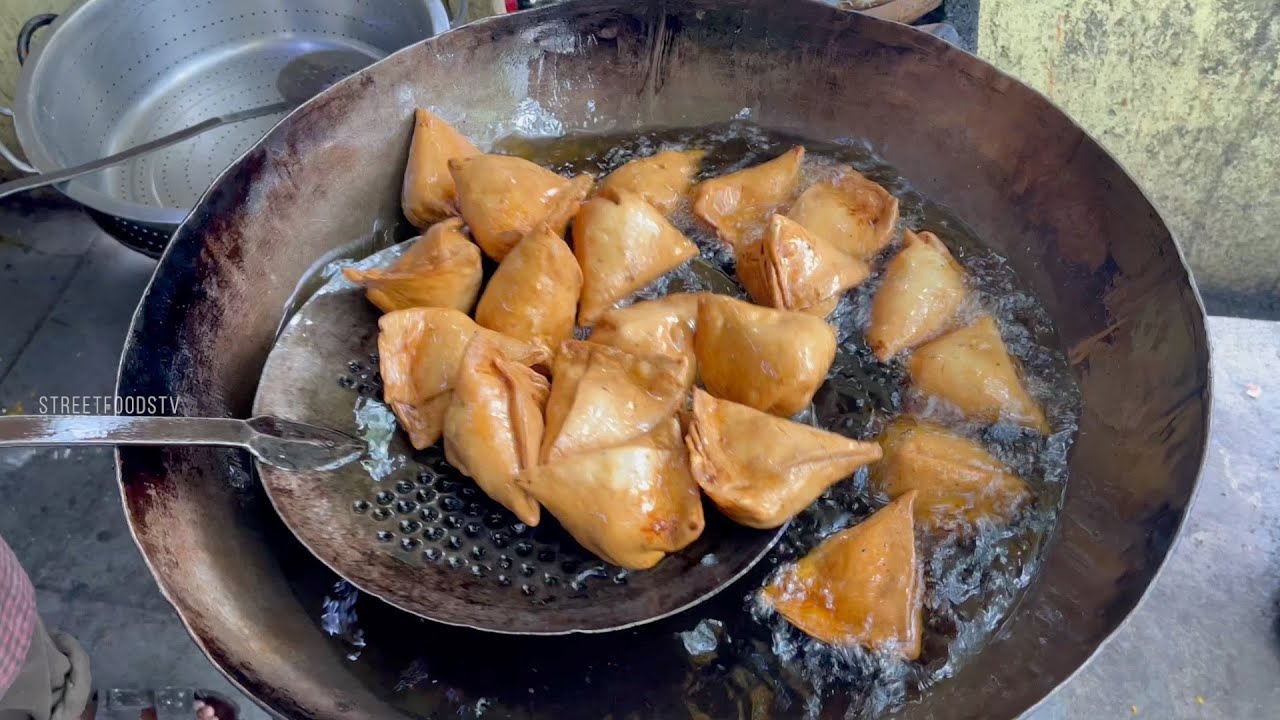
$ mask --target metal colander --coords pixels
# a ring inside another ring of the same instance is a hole
[[[179,4],[167,0],[81,0],[40,33],[23,69],[15,97],[14,117],[19,140],[33,171],[45,172],[97,159],[219,115],[280,102],[277,77],[286,64],[314,54],[346,58],[330,69],[338,78],[397,50],[448,28],[448,18],[441,0],[199,0]],[[107,229],[135,248],[155,254],[164,246],[156,238],[168,236],[218,174],[284,116],[284,112],[218,128],[180,144],[62,185],[63,192],[92,209]]]

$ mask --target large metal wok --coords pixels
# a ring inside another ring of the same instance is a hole
[[[1083,410],[1060,522],[1048,543],[1042,571],[988,648],[901,713],[910,718],[1013,718],[1034,705],[1077,670],[1133,610],[1168,554],[1195,489],[1209,421],[1208,351],[1202,309],[1181,254],[1155,209],[1112,158],[1046,99],[971,56],[909,28],[794,0],[604,0],[561,5],[479,23],[411,47],[341,83],[292,114],[219,179],[174,238],[137,313],[121,366],[120,394],[177,395],[186,414],[247,416],[266,355],[296,282],[323,254],[399,220],[398,192],[415,105],[430,107],[482,142],[515,131],[534,133],[712,123],[738,117],[817,140],[865,138],[929,196],[949,206],[1012,263],[1049,308],[1083,393]],[[256,484],[245,453],[208,449],[120,449],[120,483],[130,523],[160,585],[209,657],[249,694],[280,714],[317,719],[452,716],[459,702],[490,702],[515,718],[687,717],[695,706],[714,716],[736,713],[701,704],[710,695],[738,708],[751,668],[731,668],[709,687],[688,685],[690,663],[676,636],[702,619],[742,613],[742,597],[758,573],[699,608],[650,626],[602,636],[511,638],[427,623],[368,599],[357,605],[367,646],[358,662],[319,626],[322,601],[335,579],[284,529]],[[827,697],[822,716],[839,718],[848,702],[837,692]],[[802,707],[772,707],[773,717],[799,716]]]

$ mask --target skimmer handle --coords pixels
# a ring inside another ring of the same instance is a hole
[[[248,419],[175,417],[58,415],[18,415],[0,417],[0,447],[39,446],[163,445],[236,447],[247,450],[262,462],[288,470],[331,470],[357,459],[364,453],[365,445],[362,441],[332,430],[267,416]]]

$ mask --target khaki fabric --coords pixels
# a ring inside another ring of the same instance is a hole
[[[0,699],[0,720],[74,720],[82,714],[91,697],[91,679],[87,654],[73,638],[63,633],[48,633],[42,622],[38,621],[25,662],[14,683]]]

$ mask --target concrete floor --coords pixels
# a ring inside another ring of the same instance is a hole
[[[212,689],[239,697],[192,642],[151,578],[124,523],[111,450],[0,449],[0,532],[19,556],[36,586],[41,614],[49,626],[64,629],[76,636],[90,652],[95,688],[185,686]],[[9,412],[38,412],[39,396],[112,393],[119,354],[132,312],[154,268],[154,262],[120,246],[56,195],[41,196],[41,203],[23,199],[0,206],[0,404]]]
[[[945,0],[943,7],[942,19],[956,27],[961,39],[961,47],[970,52],[976,54],[980,0]]]
[[[1213,440],[1201,491],[1182,541],[1146,603],[1090,665],[1029,718],[1033,720],[1128,718],[1135,714],[1165,719],[1273,717],[1280,700],[1280,643],[1277,614],[1280,584],[1280,497],[1271,482],[1280,466],[1280,450],[1270,430],[1280,424],[1280,387],[1267,384],[1280,375],[1280,323],[1214,318],[1211,327],[1216,349],[1216,408]],[[155,586],[128,533],[120,508],[109,451],[23,450],[0,450],[0,530],[33,576],[45,621],[79,637],[93,658],[96,687],[192,686],[234,692],[197,650]],[[118,354],[133,308],[152,270],[152,262],[119,246],[55,195],[0,204],[0,332],[0,405],[14,412],[36,412],[40,395],[104,394],[112,390]],[[1263,386],[1258,399],[1244,393],[1250,382]]]

